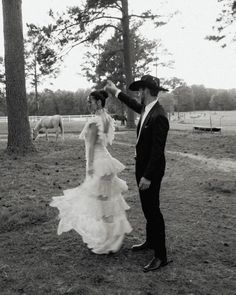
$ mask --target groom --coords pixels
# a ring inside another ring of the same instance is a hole
[[[110,80],[105,87],[106,91],[116,97],[134,111],[140,114],[140,118],[137,127],[136,160],[135,173],[143,212],[146,219],[146,239],[143,243],[132,247],[132,251],[140,251],[146,249],[154,249],[154,257],[143,269],[144,272],[152,271],[164,266],[167,264],[167,257],[165,241],[165,225],[163,216],[160,210],[159,194],[162,180],[165,170],[165,146],[169,127],[169,123],[165,111],[158,101],[158,95],[159,91],[169,91],[160,86],[160,80],[150,75],[145,75],[139,80],[132,83],[128,88],[132,91],[139,91],[141,98],[141,103],[122,92]]]

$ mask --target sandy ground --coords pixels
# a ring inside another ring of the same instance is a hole
[[[236,137],[232,135],[194,134],[188,131],[170,131],[167,144],[167,167],[161,190],[161,206],[166,225],[168,255],[174,262],[160,271],[144,274],[142,268],[152,256],[152,252],[133,253],[130,249],[132,244],[143,241],[145,224],[140,205],[134,178],[134,161],[135,131],[116,133],[116,142],[110,149],[111,154],[126,165],[126,169],[119,176],[128,182],[129,190],[126,197],[131,208],[128,212],[128,217],[133,228],[132,234],[127,235],[120,253],[99,256],[91,253],[82,242],[80,237],[73,231],[57,237],[56,230],[58,221],[57,210],[48,206],[52,196],[61,195],[63,190],[79,185],[84,179],[85,160],[83,142],[79,141],[77,134],[67,134],[64,142],[54,143],[53,138],[48,143],[41,137],[36,143],[38,153],[24,158],[7,156],[4,152],[6,141],[0,141],[0,173],[1,177],[0,190],[0,295],[25,294],[29,295],[92,294],[126,294],[157,295],[192,294],[231,295],[235,294],[236,246],[235,238],[236,156]]]

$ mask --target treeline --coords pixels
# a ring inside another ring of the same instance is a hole
[[[51,115],[56,114],[67,115],[88,114],[88,112],[86,100],[89,94],[90,90],[86,89],[80,89],[75,92],[62,90],[58,90],[54,92],[50,90],[46,89],[38,94],[38,100],[39,104],[37,105],[35,98],[35,94],[30,92],[27,96],[29,115]]]
[[[227,90],[206,88],[201,85],[194,85],[190,86],[182,85],[167,93],[160,93],[160,100],[167,112],[172,112],[177,111],[182,112],[202,110],[236,110],[236,89]],[[88,96],[91,89],[80,89],[75,92],[62,90],[58,90],[54,92],[46,88],[44,91],[39,93],[39,105],[37,105],[34,92],[27,94],[28,107],[29,115],[51,115],[55,114],[70,115],[88,114],[89,113],[86,102]],[[107,108],[110,113],[124,113],[125,107],[115,98],[107,100]],[[0,116],[7,116],[6,100],[3,92],[0,92]]]
[[[236,110],[236,89],[225,90],[223,89],[218,89],[206,88],[202,85],[193,85],[191,86],[183,85],[174,89],[172,92],[164,93],[160,95],[160,100],[167,112],[179,111],[180,112],[194,111],[205,110],[214,110],[219,111],[232,110]]]
[[[58,114],[65,115],[78,115],[89,114],[89,111],[87,107],[87,98],[92,89],[80,89],[75,92],[62,90],[58,90],[54,92],[46,88],[44,91],[38,93],[37,100],[34,92],[28,93],[27,96],[28,112],[30,116],[39,115],[37,116]],[[121,102],[116,99],[112,98],[108,98],[106,105],[106,107],[110,113],[116,113],[123,114],[125,109]],[[6,101],[4,93],[0,91],[0,116],[7,116],[7,112]]]

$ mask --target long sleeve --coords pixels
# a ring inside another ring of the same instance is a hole
[[[137,113],[141,114],[142,108],[143,110],[143,105],[140,103],[135,99],[130,97],[122,92],[121,91],[118,95],[118,99],[124,103],[130,108]]]

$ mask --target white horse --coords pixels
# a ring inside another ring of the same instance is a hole
[[[57,141],[59,134],[59,129],[60,127],[62,138],[63,141],[64,139],[64,132],[63,123],[62,119],[60,115],[55,115],[51,116],[45,116],[41,118],[33,129],[33,140],[35,140],[38,135],[40,130],[42,129],[45,131],[46,139],[47,141],[48,139],[48,129],[55,129],[56,133],[56,141]]]

